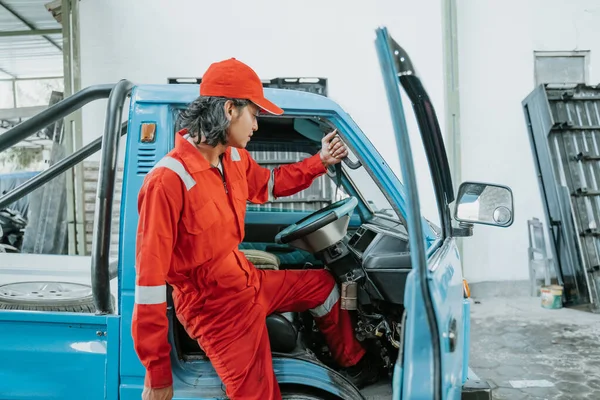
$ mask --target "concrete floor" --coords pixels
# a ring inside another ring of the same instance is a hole
[[[488,381],[493,389],[493,398],[510,400],[533,399],[600,399],[600,315],[571,309],[549,310],[541,308],[540,298],[528,297],[514,298],[497,297],[473,299],[472,307],[472,321],[470,366],[479,377]],[[523,388],[514,388],[519,385],[532,386]]]

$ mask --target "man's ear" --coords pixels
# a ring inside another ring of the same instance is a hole
[[[227,100],[224,106],[225,115],[228,120],[228,121],[232,121],[234,114],[235,110],[235,106],[232,100]]]

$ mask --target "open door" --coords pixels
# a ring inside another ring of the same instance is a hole
[[[392,118],[403,178],[407,196],[407,220],[411,251],[412,271],[407,282],[405,300],[407,315],[403,359],[399,359],[396,366],[394,380],[394,399],[426,398],[433,399],[460,398],[462,382],[465,340],[462,275],[459,256],[453,234],[449,205],[454,199],[451,177],[440,129],[432,104],[406,53],[389,35],[385,27],[377,30],[376,46]],[[413,106],[431,175],[441,225],[439,234],[433,239],[426,235],[422,217],[413,155],[400,92],[401,84]]]
[[[475,182],[463,182],[459,188],[456,202],[442,135],[434,108],[408,55],[388,33],[385,27],[377,30],[376,46],[392,118],[407,200],[407,228],[409,235],[412,269],[407,279],[404,302],[407,316],[404,335],[403,356],[398,358],[394,374],[394,399],[426,398],[431,399],[456,399],[475,395],[475,398],[491,398],[489,386],[485,384],[478,385],[476,381],[468,377],[469,323],[470,302],[464,285],[460,258],[455,237],[472,236],[474,223],[508,228],[514,221],[512,191],[506,186]],[[427,230],[422,216],[413,155],[400,92],[401,85],[410,100],[417,122],[422,144],[429,169],[429,176],[441,227],[433,238]],[[452,226],[451,202],[456,204],[454,218],[459,226]]]

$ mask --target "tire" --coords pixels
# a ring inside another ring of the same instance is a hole
[[[307,390],[301,389],[289,389],[282,388],[282,400],[342,400],[337,397],[327,392],[323,392],[315,390],[314,392],[308,389]]]
[[[282,393],[282,400],[327,400],[327,398],[325,398],[309,394],[288,392],[290,393]]]
[[[13,310],[40,311],[52,311],[86,313],[95,313],[96,309],[94,304],[91,286],[77,283],[67,282],[34,281],[30,282],[18,282],[0,285],[0,309]],[[114,305],[114,297],[111,296],[111,300]]]

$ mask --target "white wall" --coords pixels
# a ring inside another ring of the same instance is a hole
[[[273,0],[202,2],[190,0],[163,1],[108,0],[104,1],[83,0],[80,5],[82,86],[111,82],[126,78],[138,83],[165,83],[168,76],[201,76],[210,63],[234,56],[253,67],[262,79],[286,76],[315,76],[328,78],[329,95],[348,111],[399,176],[399,167],[388,108],[374,45],[375,29],[379,26],[387,26],[391,33],[410,54],[424,81],[444,126],[443,111],[444,98],[440,1],[379,0],[370,2],[359,0],[285,2]],[[101,134],[104,121],[104,105],[84,109],[84,144]],[[427,173],[424,156],[417,161],[418,172]],[[430,196],[423,199],[424,208],[431,208],[435,200]]]
[[[158,0],[139,1],[127,0],[81,0],[82,86],[128,78],[139,83],[165,83],[168,76],[200,76],[211,62],[234,56],[252,66],[263,79],[281,76],[317,76],[329,78],[329,94],[349,112],[397,173],[399,168],[388,110],[373,41],[375,28],[384,24],[410,54],[429,92],[444,128],[444,92],[441,17],[441,1],[378,0],[370,2],[354,0],[283,2],[274,0],[205,2],[177,0],[168,3]],[[512,228],[504,229],[477,226],[474,237],[463,240],[465,276],[472,282],[528,279],[526,219],[544,216],[520,101],[534,88],[533,50],[591,50],[591,67],[600,53],[600,5],[594,0],[567,1],[563,0],[489,1],[457,0],[462,142],[462,180],[491,181],[511,185],[515,196],[516,220]],[[102,133],[105,105],[87,108],[84,113],[84,143],[88,142]],[[416,164],[422,183],[427,177],[426,165],[421,152]],[[590,72],[590,83],[600,83],[600,67]],[[422,196],[423,208],[429,211],[433,205],[432,196]]]
[[[510,229],[502,229],[476,226],[474,237],[464,240],[464,256],[465,276],[473,282],[482,281],[528,279],[527,262],[527,220],[533,217],[545,219],[522,109],[521,102],[534,88],[534,50],[554,51],[591,50],[590,66],[594,67],[600,61],[600,3],[594,0],[567,1],[563,0],[489,1],[458,0],[458,42],[459,54],[462,150],[462,180],[489,181],[506,184],[512,187],[515,197],[516,221]],[[600,67],[590,69],[590,84],[600,83]]]

